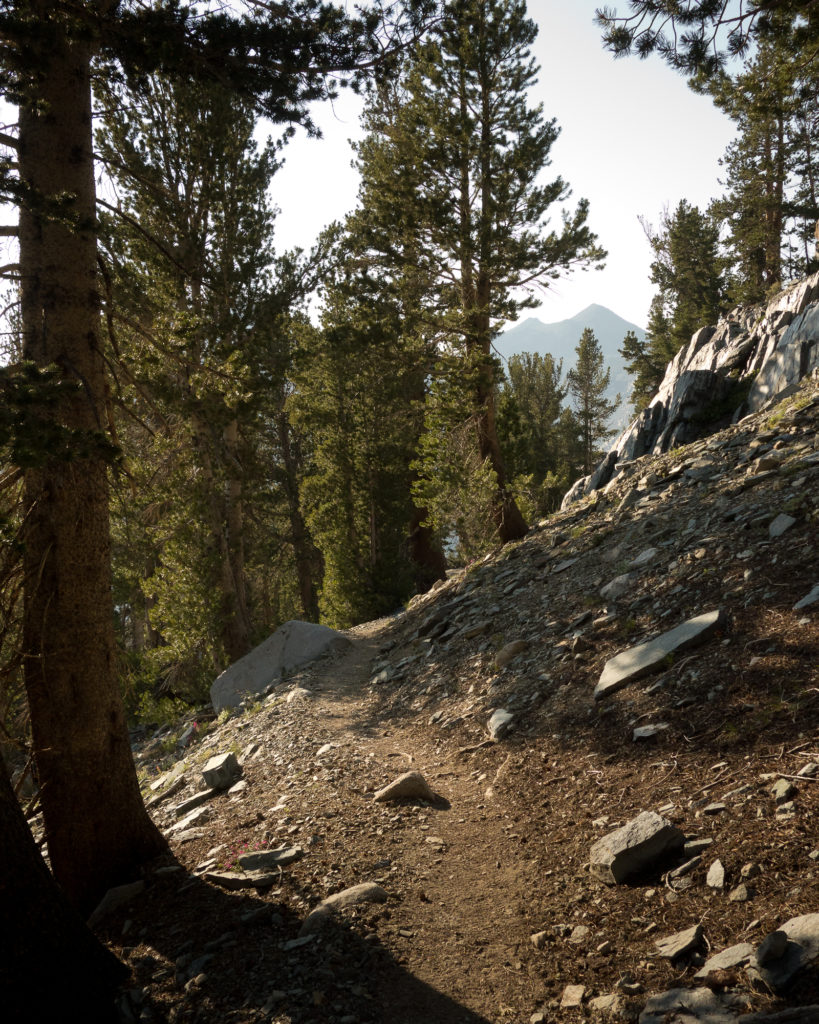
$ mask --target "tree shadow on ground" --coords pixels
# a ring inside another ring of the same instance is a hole
[[[265,1021],[290,1024],[487,1024],[488,1020],[412,975],[378,940],[366,923],[391,913],[389,905],[365,905],[326,920],[315,934],[299,938],[302,918],[287,905],[305,898],[288,874],[282,875],[281,887],[267,891],[228,892],[180,871],[155,877],[142,896],[104,921],[97,933],[133,969],[123,1019],[160,1024],[198,1021],[241,1024]]]

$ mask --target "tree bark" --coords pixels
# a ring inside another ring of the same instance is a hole
[[[37,849],[13,792],[4,766],[0,764],[0,909],[5,939],[0,945],[0,986],[4,1019],[11,1021],[60,1020],[68,1007],[81,1008],[83,1021],[92,1024],[115,1021],[114,998],[117,987],[128,978],[128,970],[95,938],[54,880]]]
[[[41,53],[36,98],[20,108],[19,174],[29,196],[20,213],[20,245],[24,355],[41,367],[55,365],[76,390],[59,398],[49,413],[59,426],[85,432],[92,447],[70,460],[52,460],[25,473],[25,528],[24,669],[49,853],[54,874],[75,907],[89,912],[108,887],[134,878],[145,861],[166,850],[166,844],[145,811],[139,791],[117,679],[111,583],[107,466],[106,457],[90,438],[103,427],[105,379],[99,340],[99,297],[96,279],[95,199],[91,125],[90,48],[65,37]],[[44,20],[50,4],[42,0],[32,6]]]
[[[322,563],[321,555],[314,543],[303,515],[299,498],[298,477],[298,458],[291,442],[291,427],[283,399],[275,418],[283,468],[283,486],[286,497],[291,529],[290,533],[297,576],[302,613],[306,621],[318,622],[319,608],[317,584],[321,577]]]
[[[410,558],[413,565],[416,589],[420,593],[426,593],[437,582],[446,578],[447,561],[440,543],[432,527],[424,525],[428,512],[412,503],[412,507],[409,531]]]

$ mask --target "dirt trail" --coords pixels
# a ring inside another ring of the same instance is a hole
[[[419,770],[442,799],[441,806],[416,808],[417,823],[404,834],[401,845],[403,867],[412,884],[401,893],[400,918],[394,950],[401,968],[388,982],[383,1018],[399,1024],[510,1019],[525,990],[529,1000],[536,1000],[540,985],[524,973],[519,955],[529,936],[528,899],[534,879],[532,859],[521,855],[521,845],[492,783],[503,778],[509,757],[491,759],[500,765],[489,772],[474,769],[469,755],[453,754],[451,745],[433,746],[417,726],[378,716],[367,686],[386,621],[382,620],[356,628],[353,648],[315,677],[312,709],[339,743],[353,743],[382,773],[384,783],[406,770]],[[428,999],[419,1001],[418,981],[428,988]]]

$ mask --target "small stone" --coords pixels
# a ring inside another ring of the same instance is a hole
[[[758,965],[763,966],[772,961],[780,959],[784,955],[788,941],[788,937],[785,931],[780,930],[776,930],[765,937],[760,944],[756,952],[756,961]]]
[[[796,795],[798,790],[789,779],[780,778],[771,789],[771,794],[774,799],[776,804],[783,804]]]
[[[276,882],[279,876],[275,874],[266,872],[212,872],[208,871],[203,876],[205,880],[228,890],[233,891],[249,888],[268,888]]]
[[[579,925],[574,927],[569,938],[572,943],[579,944],[583,943],[588,937],[590,931],[588,927],[583,925]]]
[[[633,742],[652,740],[669,728],[669,723],[657,723],[649,725],[637,727],[633,729]]]
[[[796,523],[796,519],[782,512],[769,524],[769,536],[773,539],[781,536]]]
[[[743,879],[748,880],[752,879],[761,874],[761,867],[756,862],[747,862],[741,869],[740,874]]]
[[[596,947],[596,951],[602,955],[607,955],[613,952],[614,947],[612,942],[609,940],[605,940]]]
[[[703,837],[686,841],[683,847],[683,853],[687,856],[693,856],[702,853],[713,844],[713,838],[709,837]]]
[[[207,763],[202,772],[203,779],[210,789],[222,791],[228,789],[242,774],[241,767],[232,751],[224,754],[213,756]]]
[[[195,809],[201,806],[220,792],[216,789],[206,789],[199,792],[172,807],[173,813],[178,817],[183,817]]]
[[[644,550],[629,563],[629,568],[633,569],[642,568],[654,561],[658,553],[658,549],[655,547],[650,547]]]
[[[286,866],[299,860],[304,857],[304,849],[300,846],[292,846],[240,855],[237,861],[244,871],[269,871],[276,868]]]
[[[658,859],[665,853],[682,845],[684,841],[684,835],[667,820],[654,812],[644,812],[636,818],[601,839],[592,846],[590,853],[590,871],[593,876],[608,884],[618,884]]]
[[[819,771],[819,764],[812,762],[807,762],[796,774],[801,778],[812,778],[816,776]]]
[[[744,884],[740,884],[731,891],[728,898],[732,902],[748,902],[751,898],[751,890]]]
[[[631,682],[662,669],[676,653],[701,645],[711,638],[714,633],[725,625],[726,617],[722,610],[718,609],[690,619],[650,641],[624,651],[607,661],[594,691],[594,700],[600,700],[618,691]]]
[[[545,947],[548,937],[548,932],[543,931],[532,934],[530,937],[530,941],[536,949],[541,949]]]
[[[711,888],[716,889],[720,889],[724,888],[725,880],[725,870],[719,858],[710,865],[706,878],[706,885]]]
[[[527,650],[529,645],[527,641],[521,640],[517,640],[505,645],[497,654],[495,658],[496,667],[500,669],[506,666],[517,656]]]
[[[135,897],[143,893],[145,889],[145,882],[141,880],[109,889],[90,916],[87,923],[91,928],[110,913]]]
[[[612,994],[598,996],[590,1000],[589,1007],[597,1013],[610,1016],[621,1016],[623,1004],[617,993],[611,993]]]
[[[509,730],[514,717],[512,713],[504,709],[499,708],[491,715],[487,724],[487,729],[492,740],[499,741]]]
[[[631,573],[618,576],[601,588],[599,592],[601,597],[607,601],[615,601],[628,592],[632,585],[635,578]]]
[[[819,583],[817,583],[810,592],[793,606],[793,610],[801,610],[819,602]]]
[[[703,930],[701,925],[697,924],[688,929],[656,941],[655,945],[660,956],[670,960],[675,960],[701,946],[703,937]]]
[[[564,989],[560,1005],[562,1009],[576,1008],[580,1007],[585,993],[585,986],[581,985],[567,985]]]
[[[754,953],[754,946],[750,943],[739,943],[724,950],[709,958],[704,965],[696,974],[695,978],[707,978],[712,972],[730,969],[749,962]]]
[[[420,772],[415,771],[405,773],[397,778],[391,783],[376,792],[373,798],[375,802],[387,802],[400,799],[409,798],[421,799],[430,802],[435,802],[435,795]]]
[[[299,936],[305,936],[310,935],[319,928],[324,921],[338,910],[365,903],[385,903],[388,898],[387,892],[380,886],[374,883],[362,883],[331,895],[324,900],[307,916],[300,929]]]
[[[715,802],[710,804],[703,808],[702,813],[709,816],[714,816],[723,813],[727,810],[727,806],[723,803],[719,802]]]

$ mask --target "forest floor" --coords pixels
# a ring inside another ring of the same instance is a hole
[[[765,433],[756,422],[748,426],[784,459],[782,472],[761,476],[747,497],[742,430],[709,451],[723,462],[718,476],[626,510],[618,495],[557,516],[518,546],[498,553],[393,617],[351,629],[347,650],[310,667],[221,724],[198,719],[199,738],[185,751],[162,752],[155,737],[136,746],[144,786],[184,770],[190,793],[201,787],[199,770],[211,756],[233,750],[242,764],[245,788],[213,798],[194,828],[170,836],[174,859],[149,877],[146,891],[100,923],[97,932],[133,970],[126,1020],[298,1024],[526,1024],[530,1021],[636,1020],[651,993],[700,985],[693,977],[706,956],[739,942],[755,943],[790,918],[819,911],[819,775],[798,774],[819,756],[819,605],[793,610],[817,581],[818,395],[808,412]],[[679,879],[670,874],[682,856],[614,887],[595,881],[588,869],[590,847],[600,838],[645,810],[659,811],[690,838],[713,840],[699,863]],[[590,696],[605,660],[642,639],[716,605],[727,611],[728,625],[708,643],[598,705]],[[816,961],[782,993],[755,990],[741,968],[708,978],[710,989],[733,996],[739,1013],[819,1003]],[[204,879],[207,871],[231,869],[241,852],[294,845],[305,852],[265,888],[229,891]],[[298,938],[303,919],[327,896],[363,882],[382,885],[389,899],[343,910],[308,937]],[[600,607],[599,586],[651,541],[662,553],[652,568],[633,578],[615,616]],[[421,772],[440,799],[379,803],[374,792],[407,770]],[[655,942],[697,924],[704,928],[701,948],[674,962],[661,957]],[[487,742],[486,719],[499,706],[514,712],[514,728],[496,742]],[[777,539],[767,526],[784,505],[795,514],[792,529]],[[496,661],[499,649],[520,637],[526,650],[503,668]],[[797,787],[784,808],[776,803],[771,786],[782,777]],[[778,431],[792,440],[802,476],[786,472],[790,449],[777,446]],[[718,858],[726,870],[724,888],[710,888],[705,875]],[[185,792],[151,812],[166,832],[176,819],[169,806]],[[653,741],[634,742],[635,726],[662,725]],[[613,995],[607,1011],[592,1000]]]

